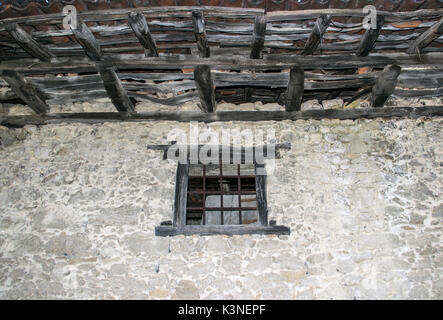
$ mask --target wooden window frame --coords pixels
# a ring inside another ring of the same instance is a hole
[[[260,164],[254,163],[255,167],[256,190],[258,218],[259,225],[186,225],[186,218],[187,198],[188,188],[189,164],[183,164],[179,163],[177,168],[174,209],[173,222],[165,222],[155,228],[156,236],[194,235],[215,235],[219,234],[230,235],[261,234],[290,234],[290,228],[283,226],[277,226],[272,223],[268,225],[268,215],[266,191],[266,187],[267,175],[257,175],[257,169],[264,169],[264,164]]]

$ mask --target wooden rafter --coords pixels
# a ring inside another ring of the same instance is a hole
[[[7,24],[6,29],[8,32],[23,49],[33,57],[41,60],[42,61],[51,61],[51,59],[55,58],[55,55],[50,52],[44,47],[35,41],[31,35],[24,31],[18,24],[15,23],[8,25]]]
[[[377,39],[378,38],[384,23],[384,17],[382,16],[377,16],[377,23],[376,28],[370,28],[366,30],[361,40],[357,49],[356,54],[358,56],[368,56],[370,52],[373,48]]]
[[[266,16],[262,15],[258,15],[255,19],[253,33],[253,39],[251,49],[250,58],[253,59],[257,59],[261,58],[261,56],[264,45],[266,30]]]
[[[200,57],[205,58],[210,57],[210,49],[206,33],[205,21],[203,13],[200,11],[193,11],[192,14],[192,19],[194,32]]]
[[[203,65],[195,67],[194,74],[195,83],[197,87],[199,93],[202,112],[203,111],[207,113],[211,113],[215,111],[216,107],[215,94],[214,90],[214,86],[211,73],[211,68],[207,65]]]
[[[138,11],[128,13],[128,23],[141,44],[144,47],[146,56],[158,56],[158,49],[156,43],[151,34],[145,17],[143,13]]]
[[[286,95],[285,107],[286,111],[298,111],[301,109],[301,105],[303,96],[304,88],[304,83],[305,73],[303,69],[297,66],[290,69],[289,80]]]
[[[134,106],[122,85],[115,71],[113,66],[107,63],[103,62],[104,58],[101,48],[93,34],[86,24],[78,18],[77,23],[77,27],[72,29],[73,34],[78,42],[83,48],[90,59],[94,61],[103,81],[104,87],[109,97],[118,111],[123,112],[130,112],[134,110]]]
[[[17,72],[8,70],[3,70],[5,71],[0,71],[0,75],[11,87],[18,97],[24,101],[32,110],[38,114],[43,114],[47,112],[49,108],[45,101],[46,98],[43,92],[42,92],[34,85]]]
[[[385,102],[394,91],[395,87],[396,87],[397,79],[401,71],[401,67],[397,65],[390,65],[384,68],[382,73],[377,79],[375,84],[372,89],[371,99],[372,103],[372,106],[376,108],[383,107]]]
[[[416,40],[412,42],[407,51],[408,53],[413,54],[420,53],[420,51],[441,35],[443,34],[443,18],[440,19],[440,20],[433,25],[427,30],[419,36]]]
[[[314,53],[321,41],[321,40],[331,21],[331,16],[329,15],[321,15],[316,21],[315,25],[307,41],[301,54],[304,55],[310,55]]]

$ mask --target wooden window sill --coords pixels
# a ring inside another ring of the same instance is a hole
[[[160,225],[155,228],[155,235],[158,236],[192,235],[218,235],[222,234],[227,235],[236,235],[259,234],[265,234],[290,235],[290,228],[283,226],[257,226],[235,225],[189,225],[181,227],[176,227],[169,225]]]

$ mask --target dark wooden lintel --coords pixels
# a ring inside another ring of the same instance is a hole
[[[207,113],[213,113],[216,109],[216,105],[214,85],[211,73],[211,68],[207,65],[202,65],[196,67],[194,71],[194,75],[195,83],[197,87],[199,93],[201,106],[200,107],[203,111]]]
[[[331,16],[329,15],[321,15],[316,21],[315,25],[307,41],[301,54],[304,55],[310,55],[314,53],[321,41],[322,37],[324,33],[327,29],[331,21]]]
[[[199,51],[200,57],[205,58],[210,57],[210,48],[208,42],[206,33],[205,22],[203,14],[201,11],[193,11],[192,14],[192,18],[195,37],[197,42],[197,46]]]
[[[128,23],[141,44],[144,47],[146,56],[159,56],[158,51],[156,43],[151,34],[145,17],[143,13],[138,11],[128,13]]]
[[[11,127],[22,127],[26,125],[40,125],[60,123],[87,123],[92,124],[99,123],[125,121],[128,122],[138,122],[158,120],[184,122],[195,121],[209,123],[213,122],[240,121],[264,121],[305,120],[337,119],[342,120],[354,120],[362,118],[370,119],[379,118],[414,118],[424,117],[443,116],[443,106],[421,106],[419,107],[399,107],[367,108],[349,109],[341,110],[337,109],[317,110],[309,110],[293,112],[279,111],[221,111],[213,113],[191,112],[153,112],[137,113],[107,112],[69,113],[63,113],[39,115],[7,116],[0,116],[0,125]]]
[[[6,27],[6,29],[8,32],[23,49],[33,57],[39,59],[43,61],[51,61],[52,58],[55,58],[55,55],[50,52],[45,48],[34,40],[32,36],[24,30],[17,24],[11,24]]]
[[[397,65],[390,65],[385,67],[382,73],[377,79],[375,84],[372,89],[371,99],[372,101],[372,106],[376,108],[383,107],[385,102],[394,91],[397,83],[397,79],[401,72],[401,67]]]
[[[290,69],[289,80],[287,89],[286,93],[285,106],[286,111],[298,111],[301,109],[301,105],[303,97],[304,87],[304,83],[305,73],[303,69],[297,66]]]
[[[253,32],[253,39],[251,49],[250,58],[253,59],[257,59],[261,58],[262,53],[264,46],[266,30],[266,16],[262,15],[258,15],[255,19],[254,27]]]
[[[0,71],[0,76],[9,84],[16,95],[21,99],[32,109],[38,114],[43,114],[47,112],[49,108],[45,101],[45,97],[44,93],[40,91],[37,87],[17,72],[8,70],[3,70],[5,71]]]
[[[186,225],[182,227],[177,227],[164,225],[160,225],[155,228],[155,235],[158,236],[192,235],[212,235],[216,234],[231,235],[265,234],[290,235],[290,228],[283,226],[258,226],[236,225],[208,225],[200,226]]]

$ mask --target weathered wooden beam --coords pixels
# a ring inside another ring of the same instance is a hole
[[[205,22],[203,14],[201,11],[193,11],[192,14],[192,18],[195,37],[197,42],[197,46],[200,54],[200,57],[205,58],[210,57],[210,48],[208,42],[206,33]]]
[[[158,236],[192,235],[211,235],[216,234],[231,235],[264,234],[290,235],[290,228],[283,226],[259,226],[237,225],[203,225],[205,226],[188,225],[181,227],[177,227],[165,225],[160,225],[155,228],[155,235]]]
[[[203,65],[201,66],[197,66],[194,71],[194,77],[197,88],[199,93],[201,105],[200,107],[203,111],[207,113],[213,113],[216,109],[215,93],[213,81],[210,67],[207,65]]]
[[[382,73],[377,79],[375,84],[372,89],[371,99],[372,101],[372,106],[375,108],[383,107],[384,104],[390,95],[394,92],[396,85],[398,76],[399,76],[401,71],[401,67],[397,65],[390,65],[384,68]]]
[[[382,16],[377,16],[377,23],[376,28],[370,28],[366,30],[361,40],[357,49],[356,54],[358,56],[368,56],[370,52],[373,48],[378,37],[380,33],[384,23],[384,17]]]
[[[427,46],[433,41],[441,35],[443,34],[443,18],[440,19],[440,20],[433,25],[427,30],[418,37],[417,38],[414,42],[412,42],[407,51],[407,53],[412,54],[419,54],[421,50]]]
[[[266,16],[262,15],[258,15],[255,19],[254,27],[253,32],[253,39],[251,49],[250,58],[253,59],[257,59],[261,58],[262,53],[264,46],[265,37],[266,29]]]
[[[303,51],[300,53],[303,55],[310,55],[314,53],[321,41],[323,35],[327,29],[331,21],[331,16],[329,15],[321,15],[316,21],[315,25],[306,43],[305,44]]]
[[[118,111],[123,112],[130,112],[134,110],[134,106],[129,98],[127,93],[124,89],[114,69],[108,66],[102,65],[98,62],[97,66],[101,77],[103,82],[104,87],[109,97]]]
[[[20,74],[14,71],[5,70],[0,72],[0,76],[11,86],[11,88],[19,98],[23,100],[29,107],[39,114],[43,114],[47,112],[49,108],[45,101],[46,98],[43,92],[40,91],[35,85],[30,82]]]
[[[96,61],[101,61],[103,58],[103,53],[100,45],[92,32],[86,24],[78,17],[77,18],[76,29],[71,24],[71,29],[76,40],[83,48],[86,54],[91,60]]]
[[[158,51],[156,43],[151,34],[145,17],[143,13],[138,11],[128,13],[128,23],[141,44],[144,47],[146,56],[158,56]]]
[[[45,48],[34,40],[33,37],[24,30],[17,24],[13,24],[7,25],[6,29],[8,32],[23,49],[24,50],[33,57],[39,59],[43,61],[51,61],[52,58],[55,58],[55,55],[50,52]]]
[[[285,110],[290,112],[293,111],[299,111],[301,108],[301,103],[303,98],[304,86],[304,82],[305,74],[303,69],[297,66],[290,69],[289,79],[286,93]]]
[[[353,120],[363,118],[369,119],[380,118],[390,118],[394,117],[415,119],[421,117],[439,117],[443,116],[443,106],[421,106],[417,107],[395,107],[373,108],[343,109],[309,110],[293,112],[279,111],[230,111],[210,113],[194,112],[155,112],[137,113],[101,112],[75,113],[62,113],[39,115],[7,116],[0,116],[0,125],[11,127],[22,127],[26,125],[40,125],[62,123],[90,123],[88,124],[122,121],[130,122],[155,121],[169,121],[186,122],[195,121],[209,123],[223,121],[265,121],[304,120],[313,119],[317,120],[326,119]]]
[[[94,61],[102,79],[104,87],[109,97],[118,111],[123,112],[131,112],[134,110],[134,106],[116,74],[114,68],[111,64],[103,62],[104,59],[101,47],[100,46],[92,32],[88,27],[81,19],[77,17],[77,27],[75,28],[71,27],[73,33],[77,41],[83,48],[87,56]]]
[[[155,69],[180,69],[193,68],[199,65],[209,65],[215,69],[230,69],[234,70],[255,69],[273,69],[278,70],[292,68],[295,64],[307,69],[341,69],[365,67],[382,68],[389,64],[404,65],[441,65],[443,61],[443,52],[421,54],[420,57],[403,53],[372,54],[366,57],[359,57],[354,54],[341,54],[308,56],[277,54],[266,56],[262,59],[246,59],[234,57],[221,57],[204,59],[187,55],[177,55],[154,57],[147,58],[143,55],[123,54],[107,56],[106,60],[116,66],[119,70],[130,69],[148,70]],[[37,62],[31,59],[7,61],[0,61],[0,70],[13,70],[25,74],[87,72],[94,72],[95,64],[84,59],[63,59],[59,58],[57,63]]]

